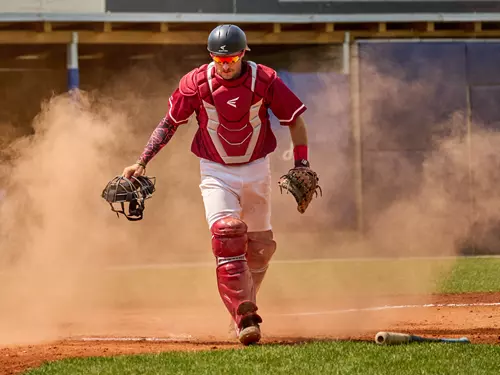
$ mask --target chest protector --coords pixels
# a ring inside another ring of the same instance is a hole
[[[250,71],[246,72],[241,82],[236,85],[230,81],[226,84],[213,76],[214,69],[214,63],[209,64],[206,69],[199,71],[197,79],[202,105],[207,115],[205,127],[210,139],[221,159],[227,164],[245,163],[250,161],[258,144],[260,135],[264,131],[261,116],[261,111],[266,112],[265,108],[262,108],[264,95],[272,79],[269,75],[261,71],[254,62],[248,61],[248,67]]]

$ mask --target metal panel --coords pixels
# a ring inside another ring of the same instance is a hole
[[[450,129],[440,126],[446,122],[450,115],[466,108],[465,57],[465,44],[449,42],[433,43],[418,42],[396,43],[381,43],[360,44],[361,66],[361,84],[362,102],[363,142],[365,150],[425,150],[431,147],[431,139]]]
[[[478,128],[487,129],[495,131],[500,131],[500,85],[493,85],[491,86],[474,86],[470,88],[470,101],[473,127],[477,129]],[[494,83],[493,79],[492,82],[487,83]]]
[[[281,13],[298,13],[302,11],[312,13],[416,13],[422,13],[445,12],[455,13],[464,12],[496,12],[500,10],[500,3],[497,1],[459,1],[447,0],[443,1],[437,0],[397,0],[393,1],[375,0],[335,0],[331,1],[325,0],[276,0]],[[265,3],[266,0],[259,0]],[[276,1],[270,3],[276,3]]]
[[[189,12],[201,12],[205,13],[212,12],[218,13],[283,14],[354,14],[365,13],[369,14],[392,13],[422,13],[445,12],[455,13],[466,12],[500,12],[500,5],[498,1],[431,1],[427,0],[413,1],[406,0],[392,1],[374,0],[362,1],[356,0],[338,1],[298,1],[268,0],[220,0],[214,1],[192,0],[188,1],[178,0],[144,0],[140,1],[132,0],[107,0],[106,10],[113,12],[174,12],[178,13]]]
[[[2,0],[0,3],[0,12],[27,12],[32,13],[36,12],[41,13],[62,12],[69,13],[95,13],[99,12],[103,13],[105,10],[105,0],[88,0],[84,1],[76,0],[53,0],[49,1],[45,0]]]
[[[500,43],[467,43],[467,69],[469,84],[474,85],[483,85],[500,84]]]
[[[135,0],[106,0],[106,10],[113,12],[159,12],[182,13],[233,13],[234,9],[233,0],[188,0],[190,1],[182,0],[143,0],[139,1]]]

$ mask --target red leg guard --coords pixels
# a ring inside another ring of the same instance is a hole
[[[270,229],[269,231],[259,232],[252,232],[248,233],[248,240],[249,238],[247,253],[247,260],[252,276],[256,293],[257,293],[268,269],[269,263],[276,250],[276,243],[273,239],[273,233]]]
[[[226,307],[239,327],[242,319],[247,313],[238,313],[238,309],[242,303],[250,303],[254,305],[256,312],[255,299],[255,291],[250,271],[245,256],[247,249],[248,241],[246,224],[241,220],[231,217],[227,217],[219,220],[213,224],[211,229],[212,233],[212,246],[214,254],[217,259],[217,268],[216,273],[219,293]]]

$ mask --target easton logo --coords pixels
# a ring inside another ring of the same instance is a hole
[[[227,101],[227,104],[235,108],[237,107],[236,105],[236,101],[240,98],[238,97],[231,99]]]

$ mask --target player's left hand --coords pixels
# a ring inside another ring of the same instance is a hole
[[[282,193],[285,190],[293,195],[297,203],[297,209],[300,213],[304,213],[308,207],[313,197],[318,195],[318,189],[322,196],[322,191],[319,185],[319,178],[316,172],[315,172],[308,166],[296,166],[288,171],[288,173],[284,175],[279,179],[278,184]]]

